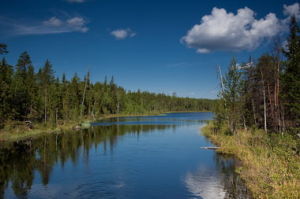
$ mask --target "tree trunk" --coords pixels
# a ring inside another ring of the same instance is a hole
[[[46,125],[47,121],[47,97],[46,92],[45,90],[44,103],[44,122]]]
[[[262,71],[261,70],[261,74],[263,86],[263,100],[264,106],[263,104],[264,108],[264,129],[266,133],[267,131],[267,112],[266,107],[267,109],[266,104],[266,94],[264,82],[264,79]]]
[[[243,116],[243,121],[244,129],[247,130],[246,120],[244,114]]]
[[[266,133],[267,131],[267,116],[266,105],[266,101],[265,88],[263,90],[264,107],[264,129]]]
[[[83,115],[83,113],[84,103],[86,90],[88,78],[86,75],[86,78],[84,90],[83,97],[81,105],[81,109],[80,116],[81,118]]]
[[[257,119],[255,112],[255,107],[253,98],[251,99],[252,107],[253,114],[254,122],[254,123],[257,128],[257,123],[256,119]]]
[[[58,126],[58,109],[56,107],[56,112],[55,116],[56,126]]]

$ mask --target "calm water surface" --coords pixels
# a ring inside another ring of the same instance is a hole
[[[0,198],[78,198],[82,199],[89,198],[107,198],[154,199],[159,198],[168,199],[201,198],[205,199],[238,198],[248,198],[247,191],[239,178],[234,172],[235,161],[231,158],[225,157],[217,154],[213,151],[200,149],[201,146],[212,146],[210,142],[202,136],[199,129],[208,120],[212,118],[212,113],[172,113],[159,116],[133,117],[116,118],[93,124],[91,128],[76,132],[67,132],[45,136],[31,141],[24,141],[16,143],[1,143],[0,152]]]

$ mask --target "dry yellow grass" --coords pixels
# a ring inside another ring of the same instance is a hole
[[[300,158],[293,149],[298,142],[289,135],[276,135],[268,136],[264,131],[258,130],[247,131],[245,130],[241,130],[235,135],[225,135],[225,128],[219,132],[213,133],[213,125],[210,123],[202,129],[203,134],[208,137],[217,145],[221,147],[217,152],[228,154],[232,154],[240,160],[241,160],[242,164],[237,170],[241,177],[245,181],[246,185],[253,194],[254,198],[269,199],[300,199]]]

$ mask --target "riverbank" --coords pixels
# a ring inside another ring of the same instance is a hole
[[[44,134],[57,133],[67,130],[71,129],[80,123],[73,121],[69,121],[62,124],[56,126],[52,126],[41,124],[42,123],[33,124],[33,128],[29,128],[24,125],[18,125],[17,127],[7,126],[3,129],[0,130],[0,142],[10,142],[14,141],[23,140],[40,136]]]
[[[23,124],[24,125],[16,125],[16,123],[21,123],[19,122],[11,122],[11,124],[7,124],[5,128],[0,130],[0,142],[9,142],[27,139],[32,138],[34,138],[45,134],[58,133],[68,130],[75,129],[80,127],[82,123],[88,123],[96,121],[100,121],[104,119],[106,119],[118,117],[139,116],[158,115],[163,113],[149,113],[147,114],[109,114],[103,115],[97,119],[87,118],[81,120],[73,121],[62,121],[56,126],[45,125],[42,123],[34,123],[32,128],[31,129],[27,127]]]
[[[5,129],[1,129],[0,132],[0,142],[12,141],[16,141],[26,139],[37,137],[46,134],[57,133],[73,129],[71,128],[79,127],[83,122],[100,121],[104,119],[106,119],[118,117],[141,116],[157,115],[170,113],[172,112],[151,112],[153,113],[133,114],[109,114],[103,115],[97,119],[87,118],[81,120],[73,121],[61,121],[59,125],[55,126],[56,127],[42,124],[44,123],[35,123],[33,128],[31,129],[28,128],[24,125],[20,125],[16,127],[12,127],[16,124],[13,125],[7,124]],[[199,111],[177,111],[178,113],[185,112],[201,112]]]
[[[290,199],[296,199],[300,198],[300,156],[296,153],[295,149],[299,143],[290,135],[267,135],[263,130],[240,130],[236,135],[226,135],[226,129],[222,128],[220,131],[216,132],[212,123],[210,123],[202,129],[203,135],[209,138],[215,144],[220,147],[216,152],[233,155],[240,160],[242,164],[237,170],[243,180],[255,198]]]

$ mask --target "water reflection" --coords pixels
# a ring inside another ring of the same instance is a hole
[[[185,178],[185,182],[186,186],[195,198],[214,199],[224,199],[226,193],[223,185],[219,178],[215,172],[211,172],[211,170],[207,168],[199,168],[194,172],[188,172]]]
[[[194,198],[205,199],[251,199],[252,197],[250,192],[245,187],[244,183],[236,172],[234,172],[238,161],[231,156],[215,154],[216,166],[217,170],[212,170],[211,168],[199,167],[196,171],[187,173],[185,179],[185,183],[187,188],[192,194]]]
[[[76,132],[66,132],[58,134],[53,134],[34,139],[11,143],[5,143],[0,146],[0,198],[201,198],[208,199],[231,198],[248,198],[248,193],[239,177],[233,172],[236,164],[234,159],[219,155],[212,151],[200,150],[200,145],[210,144],[205,138],[199,135],[198,130],[203,121],[212,117],[211,113],[184,114],[170,114],[162,116],[132,117],[113,119],[94,124],[91,128]]]
[[[238,164],[239,165],[240,164],[238,160],[235,159],[231,156],[225,155],[215,154],[216,166],[219,172],[222,176],[222,180],[224,188],[226,191],[225,199],[232,199],[230,198],[237,199],[250,199],[252,198],[251,194],[246,188],[243,181],[242,180],[239,175],[235,172],[234,172]]]
[[[19,198],[26,198],[28,190],[30,190],[34,179],[34,171],[37,171],[41,177],[41,181],[43,185],[47,185],[54,165],[58,162],[63,168],[65,163],[69,160],[74,164],[76,164],[80,155],[80,151],[82,148],[84,158],[87,162],[89,157],[89,153],[92,148],[97,148],[100,143],[105,154],[108,149],[111,153],[118,142],[118,137],[127,134],[132,134],[137,136],[141,133],[150,133],[155,130],[161,130],[174,127],[174,125],[111,125],[113,126],[94,127],[74,133],[70,132],[66,132],[59,134],[48,135],[38,139],[21,141],[12,143],[6,143],[0,147],[0,198],[4,198],[5,189],[10,185],[15,195]]]

